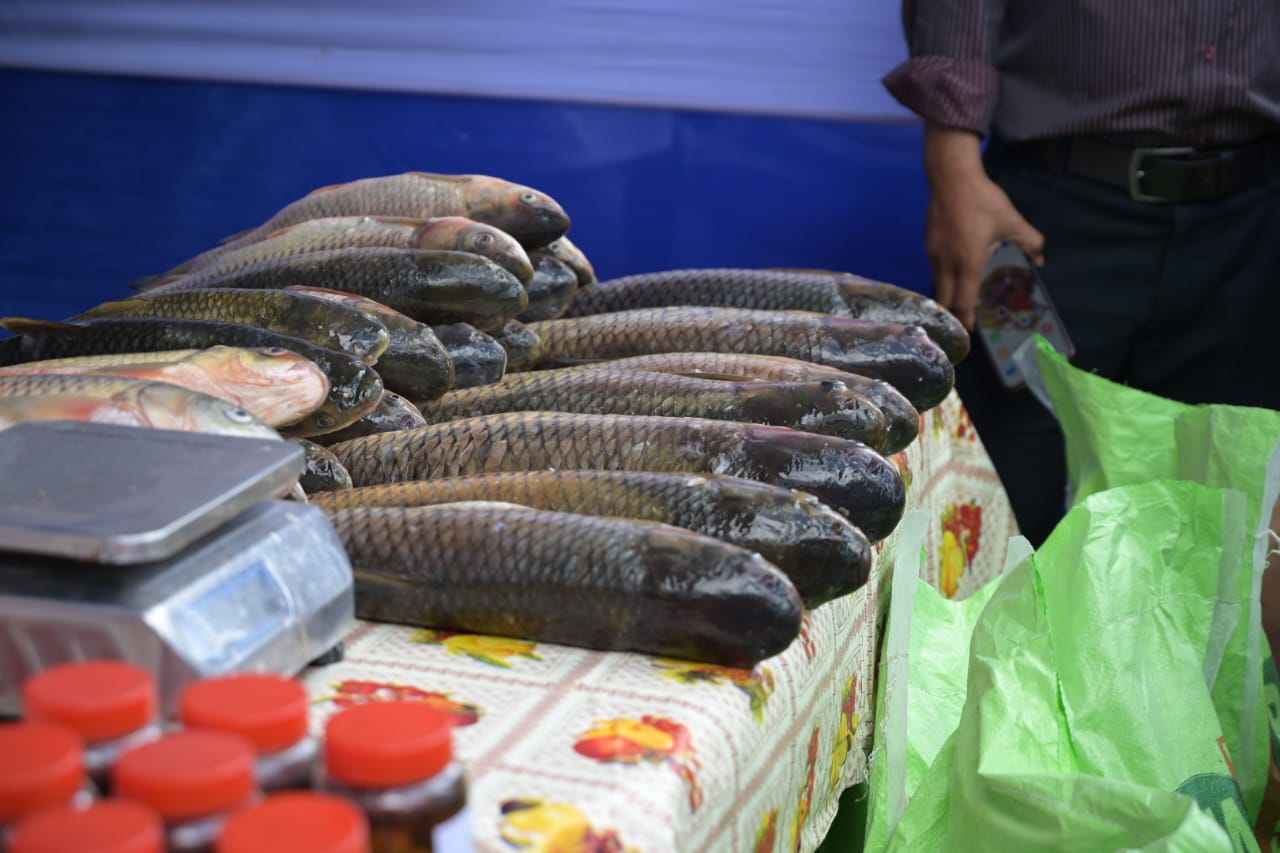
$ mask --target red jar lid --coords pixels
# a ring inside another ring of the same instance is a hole
[[[241,736],[223,732],[204,730],[187,730],[166,735],[159,739],[126,751],[111,770],[115,795],[145,803],[169,819],[180,819],[226,812],[239,806],[255,792],[255,755],[251,743]]]
[[[164,853],[164,837],[162,821],[155,811],[140,803],[124,800],[103,800],[85,808],[63,807],[43,810],[19,822],[11,841],[10,853]]]
[[[232,732],[248,738],[259,752],[271,752],[290,747],[306,736],[308,728],[308,695],[298,681],[274,674],[250,674],[246,673],[206,679],[195,683],[185,689],[180,698],[180,714],[183,724],[190,728],[205,728]]]
[[[345,709],[328,720],[325,736],[325,760],[327,773],[337,781],[357,787],[394,787],[429,779],[443,770],[452,759],[452,721],[447,713],[425,704],[414,702],[378,702]]]
[[[147,670],[126,662],[113,660],[96,660],[54,666],[26,680],[21,691],[26,718],[54,720],[75,729],[90,744],[127,735],[153,722],[157,713],[157,692],[154,679]]]
[[[57,723],[40,721],[0,724],[0,823],[7,822],[41,808],[68,803],[87,783],[81,737],[73,729]]]
[[[216,853],[368,853],[370,837],[367,819],[361,810],[348,800],[329,794],[306,792],[289,792],[271,795],[258,805],[238,813],[227,822],[216,843]]]

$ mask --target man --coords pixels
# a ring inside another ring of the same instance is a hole
[[[1016,241],[1036,263],[1077,350],[1076,365],[1173,400],[1280,407],[1280,112],[1280,2],[1270,0],[905,0],[903,15],[912,58],[884,78],[890,93],[925,120],[925,165],[931,191],[925,235],[938,298],[972,329],[977,288],[991,251],[999,241]],[[1057,422],[1026,392],[1005,392],[983,354],[976,354],[958,368],[957,385],[1009,494],[1021,529],[1038,546],[1064,512],[1065,457]]]

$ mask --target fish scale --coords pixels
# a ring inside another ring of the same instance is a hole
[[[867,398],[848,389],[841,381],[824,379],[804,382],[751,380],[737,381],[617,368],[608,362],[590,367],[511,374],[495,383],[454,391],[421,405],[422,413],[432,422],[511,411],[543,410],[588,413],[701,417],[785,426],[857,440],[880,450],[886,440],[888,424],[884,414]]]
[[[360,508],[335,511],[329,516],[351,560],[356,578],[356,612],[361,618],[502,635],[608,650],[623,650],[700,660],[727,666],[750,666],[785,649],[799,634],[802,609],[798,594],[785,576],[756,553],[690,531],[657,523],[598,518],[496,503],[468,502],[411,508]]]
[[[918,326],[873,322],[802,311],[774,311],[712,307],[665,307],[637,309],[532,323],[528,326],[539,336],[543,346],[543,368],[587,361],[680,351],[743,353],[794,357],[889,382],[919,409],[928,409],[944,400],[954,384],[954,369],[943,350]]]
[[[871,550],[865,535],[847,520],[808,494],[734,477],[647,472],[570,470],[497,473],[363,487],[315,495],[311,501],[327,512],[360,507],[389,506],[417,506],[465,501],[501,501],[547,510],[660,522],[690,529],[757,552],[788,575],[809,608],[861,588],[871,569]]]
[[[901,518],[905,501],[904,483],[896,468],[872,449],[858,442],[783,428],[695,418],[529,412],[517,412],[463,419],[414,429],[357,438],[330,446],[358,486],[468,474],[556,469],[637,470],[729,474],[809,492],[850,519],[874,541],[887,535]]]

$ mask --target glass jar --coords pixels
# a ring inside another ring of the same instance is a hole
[[[129,663],[113,660],[97,660],[64,664],[50,668],[26,680],[22,690],[23,713],[27,719],[59,722],[77,731],[84,740],[85,763],[90,776],[102,795],[110,793],[110,769],[121,753],[132,747],[158,738],[161,733],[157,718],[158,701],[155,680],[147,670]]]
[[[334,715],[326,724],[323,788],[357,803],[369,820],[374,853],[471,853],[473,844],[464,772],[452,753],[452,720],[445,712],[419,702],[381,702],[349,708]]]
[[[61,805],[88,806],[94,799],[94,793],[85,769],[81,738],[71,729],[58,723],[46,722],[17,722],[0,724],[0,849],[3,849],[15,823],[27,815],[45,808]]]
[[[260,796],[255,780],[254,751],[248,739],[230,733],[204,730],[188,730],[167,734],[156,740],[125,752],[114,765],[112,776],[113,786],[117,796],[142,802],[159,813],[164,822],[166,841],[170,853],[208,853],[229,816],[255,803]]]
[[[246,737],[254,746],[257,756],[257,776],[259,787],[266,792],[313,787],[320,745],[308,733],[308,696],[300,682],[279,675],[262,673],[232,675],[201,680],[186,688],[180,698],[180,719],[185,727],[226,731]]]
[[[325,793],[292,791],[269,795],[260,803],[233,816],[227,823],[216,844],[216,853],[368,853],[370,849],[368,820],[355,804],[345,799]]]
[[[162,820],[156,812],[145,805],[130,800],[99,800],[86,808],[66,806],[46,809],[24,819],[15,827],[9,853],[164,853],[164,838]]]

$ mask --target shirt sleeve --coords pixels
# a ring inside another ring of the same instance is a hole
[[[925,119],[942,125],[970,130],[985,135],[991,124],[998,94],[999,80],[993,60],[995,43],[1001,27],[1006,0],[904,0],[902,11],[910,58],[883,78],[883,84],[899,102]]]

